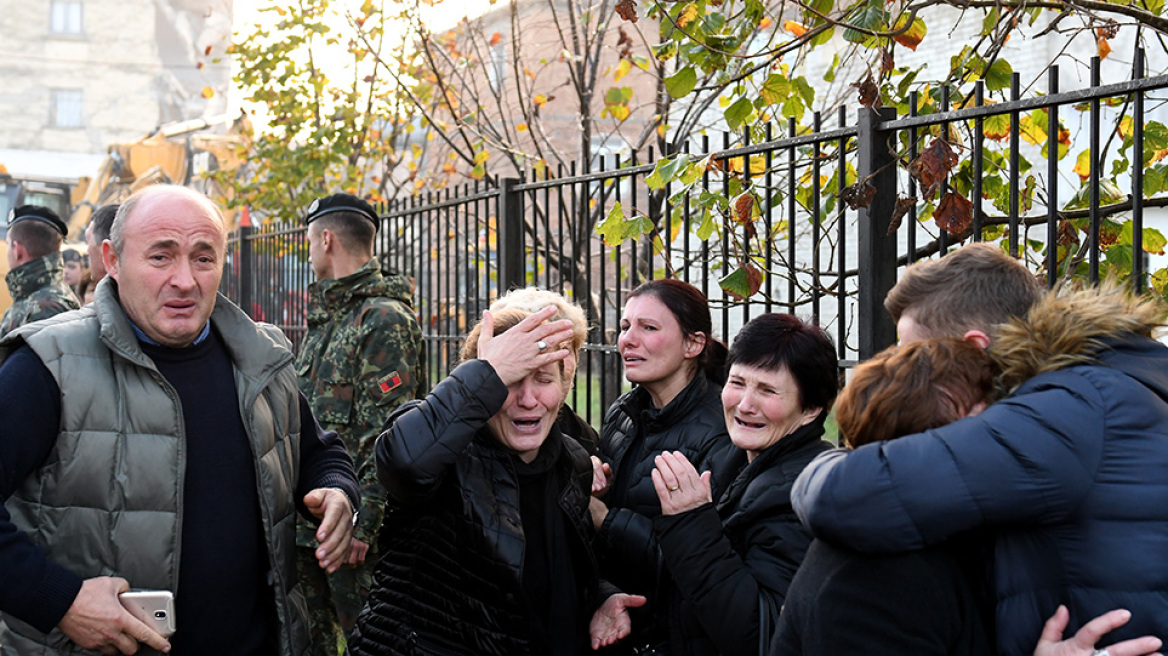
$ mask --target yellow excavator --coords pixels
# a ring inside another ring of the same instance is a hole
[[[27,204],[47,206],[67,220],[69,230],[65,247],[85,252],[85,231],[94,210],[103,205],[122,201],[137,189],[150,184],[171,183],[194,187],[220,202],[231,197],[232,189],[221,187],[205,177],[204,173],[221,169],[235,169],[240,163],[239,150],[245,135],[250,133],[243,114],[224,115],[161,125],[145,137],[133,142],[112,144],[95,176],[71,180],[10,174],[0,161],[0,314],[13,303],[3,280],[8,271],[5,235],[9,210]],[[235,211],[225,212],[229,230],[235,228]],[[221,125],[229,125],[225,134],[201,133]]]
[[[161,125],[145,137],[135,142],[114,144],[109,147],[107,156],[94,178],[82,177],[77,186],[81,192],[68,221],[70,239],[84,240],[83,232],[95,210],[105,204],[120,202],[138,189],[151,184],[169,183],[193,186],[220,202],[230,197],[232,189],[221,187],[205,177],[204,173],[221,169],[235,169],[240,163],[239,150],[244,134],[248,133],[245,114],[223,115]],[[198,134],[203,131],[221,125],[230,125],[226,134]],[[234,227],[235,218],[233,211],[227,217],[229,230]]]

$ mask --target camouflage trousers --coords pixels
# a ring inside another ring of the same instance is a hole
[[[344,642],[350,635],[370,590],[373,570],[376,560],[376,553],[371,549],[364,564],[356,568],[343,566],[331,575],[319,567],[313,548],[297,547],[297,559],[298,575],[302,584],[309,614],[310,644],[309,656],[336,656],[343,651]]]

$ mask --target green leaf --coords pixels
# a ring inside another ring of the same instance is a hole
[[[678,44],[676,40],[670,39],[657,45],[651,46],[651,51],[654,57],[660,61],[665,61],[677,55],[678,49]]]
[[[995,60],[985,73],[984,78],[987,90],[994,91],[1009,88],[1011,85],[1013,70],[1011,65],[1005,60],[1000,58]]]
[[[753,296],[761,286],[762,274],[760,270],[749,264],[739,267],[719,281],[720,287],[737,300],[742,300]]]
[[[1144,143],[1143,162],[1146,167],[1162,158],[1163,151],[1168,150],[1168,127],[1161,123],[1156,121],[1148,121],[1144,126]]]
[[[888,15],[884,8],[881,0],[873,0],[853,11],[846,19],[847,24],[873,31],[886,30]],[[844,32],[844,40],[855,43],[863,43],[872,38],[866,33],[849,27]]]
[[[1163,255],[1168,242],[1164,235],[1154,228],[1144,228],[1142,231],[1142,237],[1143,241],[1142,246],[1143,251],[1152,254]],[[1128,221],[1123,224],[1121,236],[1121,242],[1128,244],[1133,244],[1133,238],[1134,226],[1132,221]]]
[[[688,166],[689,162],[687,155],[682,154],[674,158],[665,158],[658,161],[652,173],[645,178],[645,183],[651,190],[655,191],[675,179],[679,171],[683,171]]]
[[[823,76],[823,80],[827,82],[834,82],[836,77],[836,71],[840,63],[840,58],[838,53],[833,56],[833,62]]]
[[[769,75],[759,91],[760,98],[768,105],[778,104],[786,99],[791,91],[791,84],[785,75],[773,73]]]
[[[815,90],[807,81],[804,76],[799,76],[792,79],[795,88],[803,100],[805,105],[809,106],[813,105],[815,97]]]
[[[665,81],[666,90],[673,98],[680,98],[686,96],[695,88],[697,80],[696,72],[693,67],[687,66],[673,75],[666,78]]]
[[[749,98],[743,97],[731,105],[724,113],[725,118],[731,130],[736,130],[740,129],[744,122],[749,118],[753,111],[753,105]]]
[[[982,23],[981,35],[986,36],[992,33],[999,21],[1000,14],[998,8],[994,6],[987,14]]]
[[[813,48],[830,42],[834,36],[835,27],[832,26],[819,33],[809,41],[809,46]]]
[[[630,238],[635,238],[652,232],[654,226],[647,216],[640,216],[626,217],[618,200],[612,207],[604,220],[597,226],[596,231],[603,238],[606,245],[615,246]]]

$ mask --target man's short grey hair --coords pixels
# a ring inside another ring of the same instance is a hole
[[[114,251],[117,255],[121,256],[125,241],[125,224],[129,217],[144,198],[164,191],[176,192],[204,205],[208,208],[226,231],[226,223],[220,207],[203,194],[185,186],[169,184],[161,184],[146,187],[141,189],[122,202],[113,220],[110,230],[109,238]]]

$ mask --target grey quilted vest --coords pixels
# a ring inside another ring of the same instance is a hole
[[[176,393],[142,351],[117,298],[113,280],[99,285],[95,304],[18,329],[0,342],[0,362],[23,340],[45,364],[62,390],[59,439],[46,462],[11,497],[6,505],[18,527],[46,549],[52,560],[82,577],[121,576],[134,588],[180,590],[179,571],[183,481],[185,468],[184,425]],[[295,492],[299,468],[300,415],[296,380],[287,340],[277,328],[255,323],[221,295],[212,314],[212,326],[222,338],[233,362],[241,412],[254,455],[266,544],[272,569],[269,576],[278,608],[280,653],[284,656],[300,656],[307,648],[307,613],[295,570]],[[6,614],[7,630],[0,634],[3,655],[88,654],[55,629],[46,635]],[[191,627],[214,632],[215,627]]]

